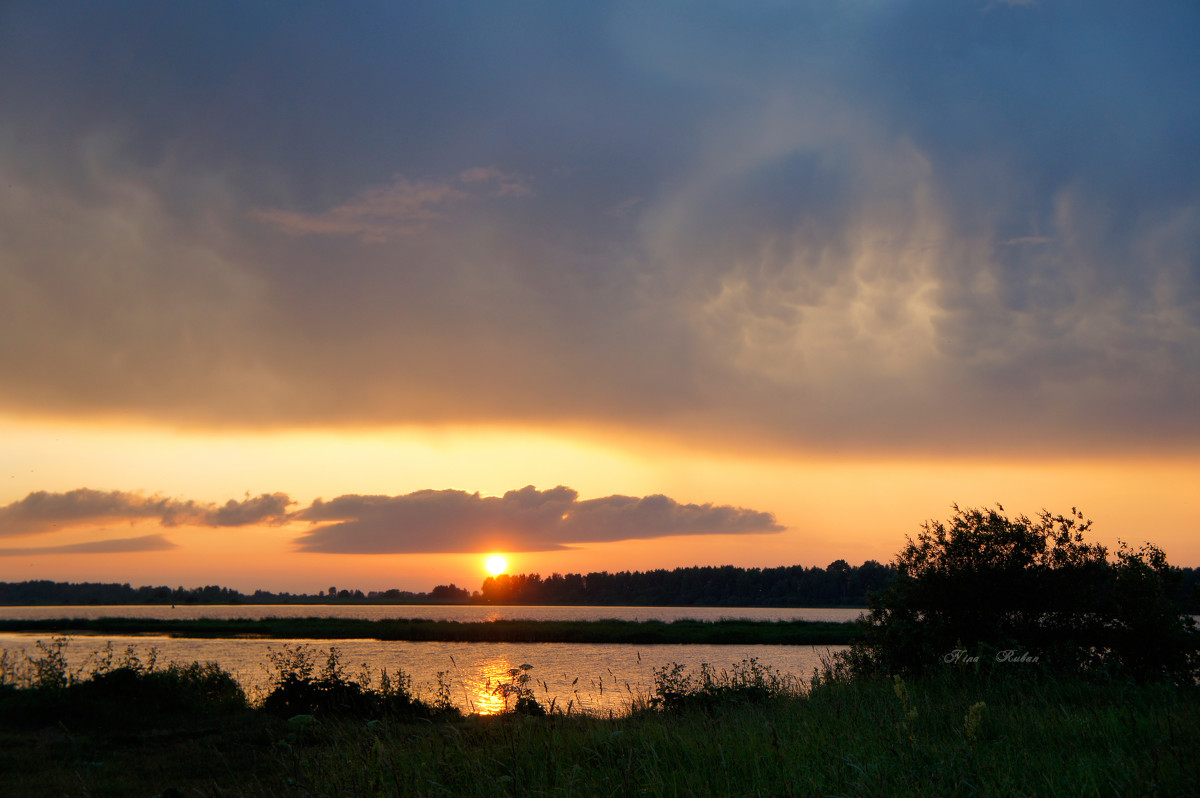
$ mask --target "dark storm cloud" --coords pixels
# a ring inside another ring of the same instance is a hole
[[[292,517],[319,525],[299,538],[299,549],[310,552],[353,553],[479,552],[497,548],[509,551],[542,551],[564,549],[576,544],[700,534],[762,534],[782,531],[772,514],[728,506],[681,504],[663,495],[642,497],[614,496],[580,501],[575,490],[561,486],[543,492],[529,486],[495,498],[453,490],[425,490],[399,496],[341,496],[329,501],[318,500]]]
[[[145,552],[170,550],[179,547],[159,534],[52,546],[13,548],[0,548],[0,557],[11,556],[27,556],[69,554],[93,554]]]
[[[0,8],[0,239],[0,410],[63,416],[129,416],[196,425],[348,425],[464,422],[587,425],[669,434],[687,442],[813,450],[1063,451],[1194,448],[1200,429],[1200,104],[1186,101],[1200,84],[1200,7],[1189,1],[808,3],[360,4],[342,14],[314,5],[7,4]]]
[[[121,491],[101,491],[82,488],[62,493],[38,491],[0,508],[0,537],[47,533],[75,527],[94,526],[117,522],[135,522],[145,520],[156,520],[164,526],[194,525],[218,527],[279,523],[286,519],[286,509],[292,502],[286,494],[278,493],[249,497],[241,501],[229,500],[223,505],[210,504]]]

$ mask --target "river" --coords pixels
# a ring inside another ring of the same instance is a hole
[[[749,659],[797,679],[807,679],[825,656],[841,647],[812,646],[450,643],[399,642],[353,639],[320,641],[240,639],[190,639],[159,636],[115,637],[105,635],[71,637],[62,649],[72,669],[89,674],[95,653],[111,642],[118,659],[130,645],[144,661],[154,649],[159,663],[216,662],[235,676],[253,700],[262,696],[270,680],[269,653],[302,646],[323,666],[329,647],[335,647],[350,674],[366,669],[377,679],[381,668],[410,677],[416,695],[431,700],[436,693],[439,676],[449,685],[452,701],[465,712],[493,713],[504,709],[504,699],[494,690],[510,669],[526,664],[540,702],[560,709],[604,714],[625,712],[634,698],[646,698],[653,692],[655,671],[677,662],[695,672],[703,662],[718,670],[730,669]],[[835,608],[587,607],[440,605],[230,605],[133,606],[0,607],[0,618],[252,618],[275,617],[418,618],[439,620],[486,621],[501,619],[563,620],[657,620],[743,618],[758,620],[853,620],[862,610]],[[47,634],[0,634],[0,649],[37,656],[37,641],[49,642]]]

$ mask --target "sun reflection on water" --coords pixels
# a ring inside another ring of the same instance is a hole
[[[500,686],[510,681],[509,671],[516,666],[506,657],[492,657],[475,663],[468,672],[459,674],[462,688],[465,694],[465,702],[469,711],[483,715],[498,714],[506,710],[506,697],[501,693]]]

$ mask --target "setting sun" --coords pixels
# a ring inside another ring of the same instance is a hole
[[[494,554],[487,557],[484,566],[486,571],[493,576],[496,576],[506,572],[508,567],[507,558],[500,554]]]

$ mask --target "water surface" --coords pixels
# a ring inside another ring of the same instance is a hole
[[[160,663],[215,662],[234,674],[253,699],[262,696],[270,680],[269,653],[305,645],[322,666],[330,646],[337,648],[349,673],[367,670],[376,678],[384,667],[394,676],[398,669],[412,679],[414,691],[429,700],[435,695],[439,677],[449,683],[454,703],[466,712],[495,712],[504,708],[503,699],[494,691],[510,669],[527,663],[540,702],[558,707],[604,713],[625,711],[634,697],[647,697],[653,692],[655,671],[677,662],[695,671],[705,662],[718,670],[731,668],[750,658],[800,680],[809,677],[823,654],[842,647],[742,645],[529,644],[487,643],[400,642],[353,639],[319,641],[240,639],[191,639],[156,636],[71,636],[64,650],[72,668],[90,674],[94,653],[111,643],[118,658],[130,645],[144,661],[154,648]],[[0,606],[0,619],[95,619],[109,617],[153,619],[241,619],[327,617],[375,620],[397,618],[482,622],[498,620],[718,620],[722,619],[848,621],[861,615],[861,609],[807,608],[429,605],[240,605]],[[37,641],[50,642],[50,634],[0,634],[0,649],[36,655]]]
[[[696,671],[704,662],[718,670],[729,669],[750,658],[801,681],[809,677],[823,656],[843,646],[693,645],[455,643],[387,641],[352,639],[321,641],[241,639],[189,639],[147,635],[134,637],[80,636],[69,638],[64,650],[70,667],[84,675],[90,673],[95,653],[111,641],[117,660],[129,645],[144,662],[154,648],[159,666],[168,662],[216,662],[238,679],[252,699],[261,697],[270,681],[269,653],[282,651],[285,646],[304,646],[316,655],[318,671],[330,646],[337,648],[348,673],[357,674],[365,668],[376,680],[382,667],[394,676],[398,670],[411,678],[415,694],[430,700],[435,696],[439,675],[450,685],[452,702],[466,712],[492,713],[504,709],[504,699],[494,690],[510,669],[526,664],[539,701],[548,706],[552,700],[557,708],[619,714],[627,710],[633,698],[646,698],[653,692],[655,671],[676,662]],[[37,656],[37,641],[51,642],[43,633],[0,634],[0,649]]]

